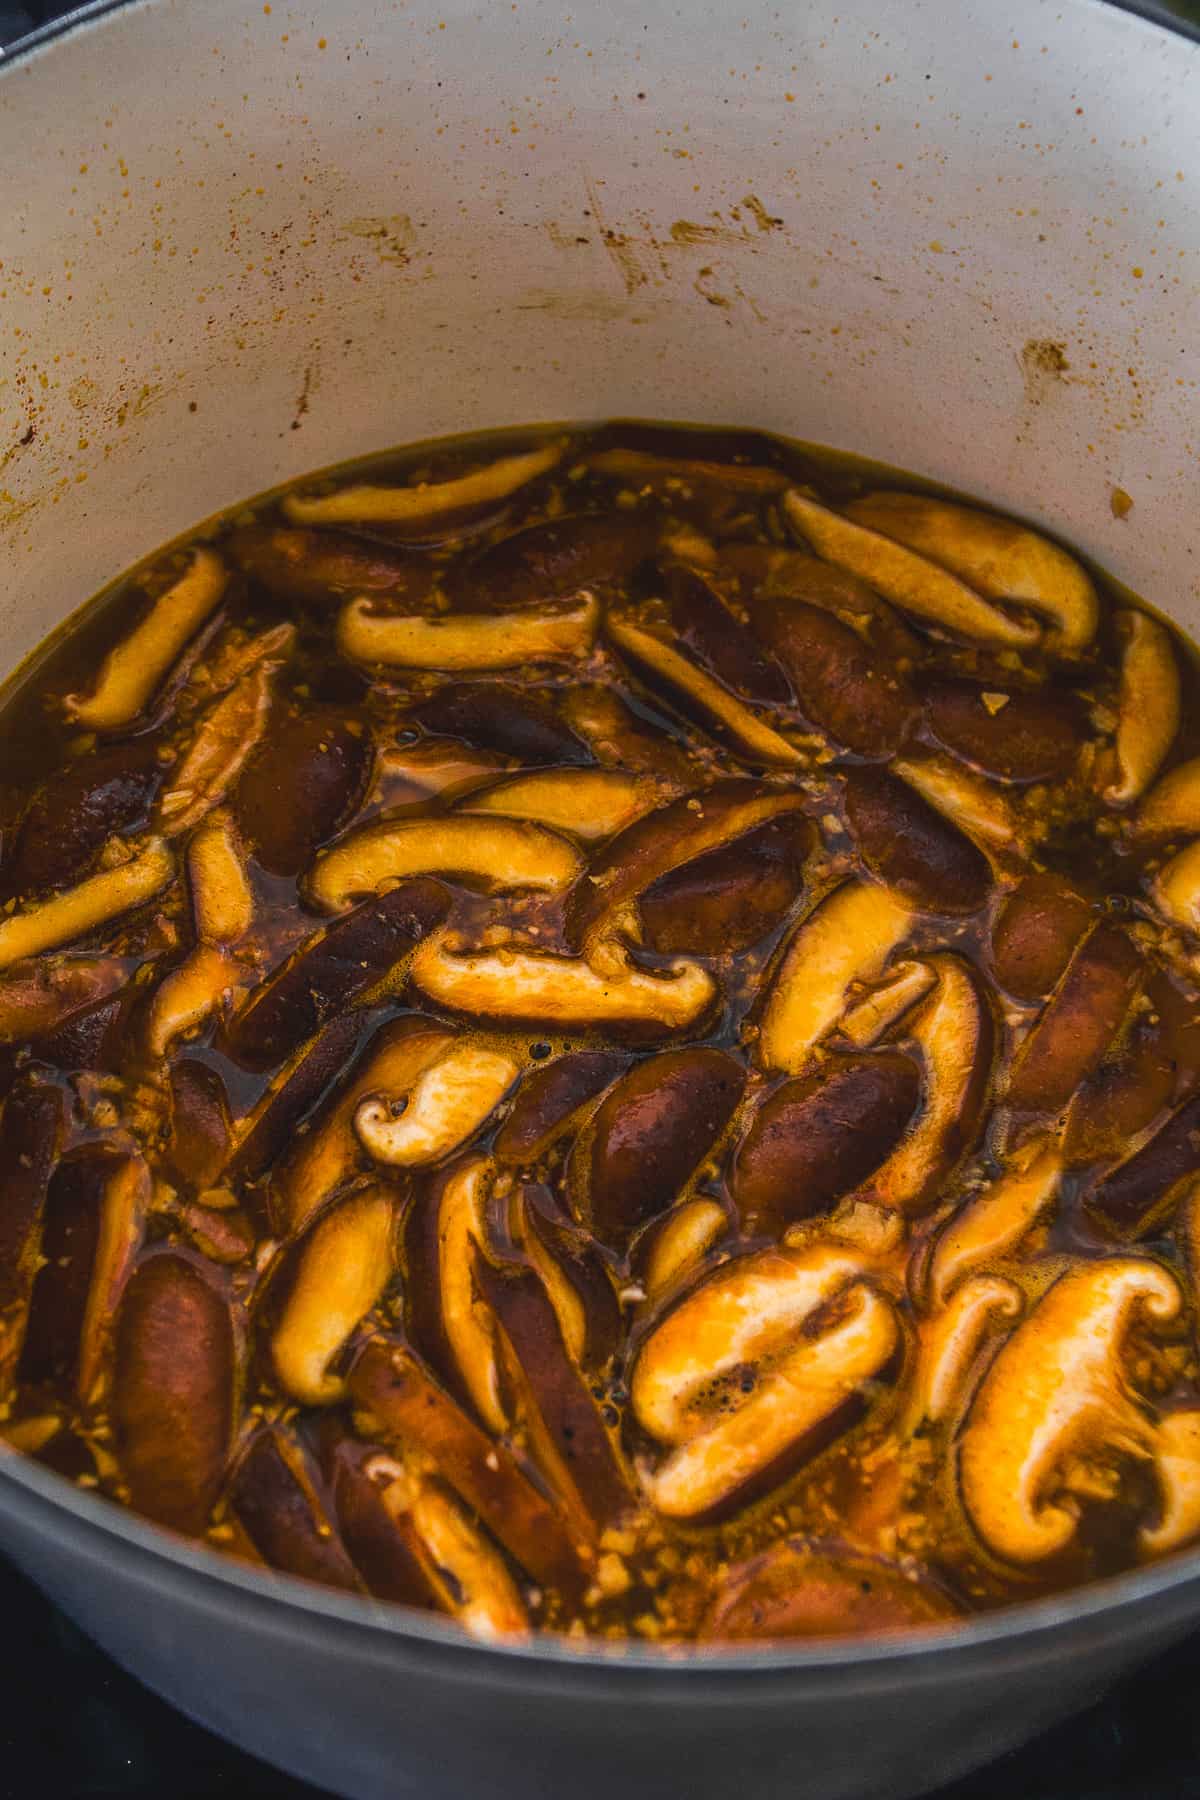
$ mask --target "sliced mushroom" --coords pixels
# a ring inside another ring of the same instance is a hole
[[[863,1384],[882,1373],[896,1351],[899,1329],[890,1303],[862,1282],[864,1262],[850,1252],[826,1245],[795,1251],[764,1250],[729,1264],[688,1294],[644,1341],[633,1369],[631,1399],[638,1421],[650,1435],[672,1448],[664,1464],[642,1478],[654,1505],[667,1517],[702,1520],[781,1475],[845,1427],[864,1404]],[[838,1301],[823,1331],[813,1331],[814,1314]]]
[[[559,831],[564,831],[591,842],[612,836],[675,796],[676,786],[652,777],[627,774],[619,770],[577,768],[514,774],[460,803],[459,811],[527,820]]]
[[[383,1487],[381,1497],[389,1513],[407,1515],[430,1580],[443,1608],[474,1637],[488,1643],[527,1635],[530,1624],[528,1612],[518,1589],[501,1556],[443,1484],[428,1480],[417,1483],[392,1482]]]
[[[1018,1318],[1024,1307],[1023,1293],[1013,1282],[993,1276],[972,1276],[963,1281],[949,1299],[920,1325],[916,1361],[902,1415],[901,1432],[907,1437],[926,1423],[950,1422],[964,1411],[982,1374],[981,1359],[989,1338]]]
[[[203,1531],[222,1482],[233,1420],[235,1363],[233,1331],[227,1300],[185,1255],[164,1250],[145,1259],[127,1282],[117,1314],[110,1407],[116,1452],[135,1508],[150,1518],[194,1536]]]
[[[635,902],[656,880],[685,863],[733,842],[784,813],[803,812],[808,802],[804,793],[775,791],[749,780],[727,779],[700,793],[680,798],[623,830],[593,861],[568,898],[566,920],[569,942],[580,947],[619,930],[636,930]]]
[[[193,736],[176,765],[158,801],[157,814],[162,831],[171,838],[192,829],[213,807],[219,806],[237,782],[265,732],[269,713],[276,665],[268,660],[258,663],[200,717]]]
[[[935,913],[956,914],[974,911],[984,904],[993,881],[987,858],[945,815],[917,792],[915,786],[880,768],[859,767],[844,775],[846,818],[864,862],[874,875],[916,909]]]
[[[27,805],[10,852],[6,841],[3,868],[4,891],[10,895],[27,896],[60,889],[78,881],[111,837],[130,833],[143,825],[164,771],[158,757],[162,739],[148,733],[120,743],[106,744],[59,767]]]
[[[672,1204],[718,1142],[740,1102],[745,1078],[740,1064],[725,1052],[705,1045],[658,1053],[638,1063],[614,1083],[598,1107],[588,1131],[579,1139],[571,1163],[570,1188],[574,1210],[602,1242],[623,1251],[634,1232]]]
[[[996,608],[951,571],[905,547],[893,537],[831,510],[793,488],[783,495],[782,508],[791,524],[820,556],[865,580],[901,609],[970,641],[993,647],[1021,649],[1038,641],[1038,628]]]
[[[32,907],[0,918],[0,969],[71,942],[157,896],[171,883],[175,874],[175,859],[163,839],[149,838],[129,858]]]
[[[506,614],[578,593],[582,589],[607,589],[628,578],[653,552],[659,535],[656,521],[646,516],[591,513],[545,519],[491,543],[463,565],[447,572],[445,584],[453,605],[469,611],[492,611]]]
[[[463,511],[508,498],[530,482],[551,471],[561,460],[565,447],[558,443],[504,457],[471,474],[436,483],[423,482],[404,487],[356,484],[321,495],[287,494],[281,506],[288,520],[300,525],[387,523],[413,528],[427,526]]]
[[[30,1295],[39,1271],[43,1224],[48,1190],[63,1134],[66,1104],[61,1090],[25,1078],[18,1081],[6,1099],[0,1121],[0,1158],[6,1174],[0,1202],[0,1403],[7,1404],[28,1324]]]
[[[244,837],[259,863],[276,875],[296,875],[307,866],[314,851],[333,836],[354,815],[369,785],[374,748],[361,723],[332,706],[306,704],[302,710],[272,720],[271,728],[242,771],[231,804]]]
[[[487,1212],[495,1171],[488,1157],[472,1156],[443,1172],[413,1204],[405,1226],[407,1327],[416,1346],[424,1354],[456,1397],[470,1406],[489,1432],[504,1434],[511,1422],[497,1355],[495,1317],[480,1292],[476,1268],[478,1255],[488,1244]]]
[[[663,598],[649,601],[634,621],[642,620],[651,632],[661,636],[660,626],[665,622],[667,641],[673,643],[681,654],[751,706],[787,706],[793,699],[791,683],[775,658],[746,627],[741,609],[730,607],[707,578],[695,568],[671,561],[665,554],[660,559]]]
[[[511,1212],[514,1237],[540,1277],[557,1316],[563,1340],[572,1361],[588,1374],[602,1370],[610,1364],[623,1335],[623,1322],[620,1302],[607,1262],[591,1236],[580,1229],[565,1215],[549,1188],[534,1182],[525,1182],[513,1198]]]
[[[695,1025],[710,1011],[718,993],[712,976],[700,965],[679,959],[664,969],[646,970],[630,964],[599,970],[583,959],[526,952],[517,948],[461,954],[449,951],[437,934],[417,949],[410,971],[413,984],[433,1001],[457,1013],[504,1022],[510,1026],[557,1026],[569,1031],[596,1029],[639,1040],[654,1040]]]
[[[1149,889],[1150,898],[1157,911],[1169,923],[1191,934],[1200,933],[1200,838],[1166,861],[1154,876]]]
[[[560,835],[526,821],[471,817],[458,814],[429,819],[393,820],[361,827],[319,858],[307,882],[312,900],[325,911],[340,912],[362,897],[378,892],[384,884],[428,874],[462,878],[490,893],[527,890],[558,894],[570,885],[583,865],[578,849]]]
[[[1025,1147],[1009,1168],[952,1216],[936,1238],[928,1268],[927,1285],[934,1306],[943,1307],[958,1284],[1013,1251],[1053,1205],[1058,1194],[1063,1160],[1055,1140],[1047,1136]]]
[[[170,1129],[164,1148],[165,1166],[175,1180],[202,1192],[216,1185],[229,1161],[234,1137],[227,1094],[219,1072],[198,1058],[180,1057],[173,1060],[168,1073]]]
[[[1115,1257],[1070,1269],[1057,1280],[1000,1351],[979,1388],[959,1445],[959,1472],[963,1502],[971,1524],[989,1549],[1004,1562],[1019,1565],[1039,1563],[1064,1551],[1076,1533],[1079,1509],[1061,1483],[1068,1458],[1085,1453],[1147,1457],[1153,1454],[1153,1427],[1127,1390],[1121,1357],[1130,1330],[1140,1322],[1170,1324],[1183,1302],[1175,1278],[1156,1262]]]
[[[346,1086],[338,1090],[327,1112],[302,1136],[273,1177],[273,1191],[284,1231],[298,1231],[334,1191],[366,1164],[353,1122],[361,1102],[373,1096],[401,1097],[407,1094],[425,1067],[453,1044],[452,1034],[443,1026],[407,1017],[384,1025],[366,1046],[361,1064],[356,1066]]]
[[[1071,1098],[1062,1139],[1063,1155],[1069,1166],[1079,1167],[1123,1159],[1132,1143],[1141,1143],[1161,1114],[1194,1085],[1200,1027],[1193,1004],[1163,973],[1151,974],[1110,1050]]]
[[[304,1405],[330,1405],[346,1396],[345,1381],[329,1367],[357,1325],[379,1300],[394,1273],[393,1233],[396,1195],[390,1190],[377,1185],[353,1194],[321,1215],[296,1249],[287,1296],[271,1340],[271,1359],[282,1389]]]
[[[1099,1179],[1084,1199],[1088,1214],[1109,1235],[1125,1242],[1139,1238],[1166,1221],[1181,1195],[1182,1184],[1200,1169],[1200,1097],[1193,1096],[1174,1111],[1150,1138],[1112,1170]]]
[[[239,969],[223,949],[202,942],[155,989],[147,1015],[146,1044],[151,1058],[164,1058],[178,1039],[195,1031],[214,1015],[229,1006],[238,987]]]
[[[800,751],[720,682],[659,637],[626,619],[609,617],[605,631],[622,655],[654,686],[665,688],[672,700],[687,716],[698,718],[704,727],[730,744],[736,754],[752,762],[782,767],[795,767],[805,759]]]
[[[394,1504],[385,1508],[382,1495],[401,1478],[412,1488],[412,1478],[402,1462],[349,1433],[347,1426],[334,1413],[323,1413],[316,1433],[321,1470],[343,1544],[371,1593],[385,1600],[426,1608],[439,1604],[441,1597],[431,1582],[407,1516]]]
[[[283,1153],[329,1086],[345,1068],[356,1047],[361,1027],[360,1018],[353,1013],[333,1018],[286,1063],[236,1129],[231,1154],[223,1172],[232,1183],[257,1180]]]
[[[1155,778],[1174,741],[1181,719],[1181,678],[1169,631],[1146,613],[1125,608],[1114,615],[1114,629],[1121,647],[1121,667],[1117,730],[1112,754],[1103,771],[1110,777],[1101,794],[1110,805],[1124,807],[1141,798]]]
[[[843,1014],[837,1029],[837,1037],[859,1050],[871,1048],[926,996],[936,983],[936,974],[927,962],[909,961],[893,965],[875,985]]]
[[[132,723],[145,708],[189,640],[220,603],[228,580],[221,558],[212,550],[197,548],[185,573],[152,603],[146,616],[105,658],[91,693],[66,695],[63,705],[69,718],[84,729],[105,732],[120,730]]]
[[[201,942],[213,945],[234,945],[248,932],[253,921],[254,902],[245,867],[244,856],[232,815],[223,808],[211,813],[192,838],[188,848],[186,862],[196,933]]]
[[[120,958],[96,957],[39,958],[18,962],[0,975],[0,1044],[30,1040],[55,1031],[81,1010],[110,998],[128,979],[127,967]]]
[[[367,1344],[356,1359],[348,1377],[357,1428],[402,1455],[414,1453],[426,1457],[524,1569],[539,1582],[571,1591],[577,1588],[582,1560],[587,1560],[587,1547],[571,1534],[561,1516],[523,1474],[504,1440],[496,1441],[474,1424],[422,1367],[409,1349],[378,1339]]]
[[[407,717],[427,731],[518,759],[525,767],[580,763],[591,760],[585,743],[563,719],[550,699],[535,689],[495,681],[447,683],[410,709]]]
[[[1028,690],[1008,684],[993,685],[943,677],[928,684],[924,692],[925,715],[932,735],[957,759],[971,764],[989,777],[1011,783],[1065,780],[1075,768],[1086,731],[1086,719],[1074,693],[1057,689]]]
[[[1083,1080],[1097,1067],[1125,1018],[1144,968],[1141,956],[1126,931],[1103,920],[1095,926],[1076,951],[1062,979],[1022,1045],[1013,1064],[1006,1096],[1007,1105],[1019,1112],[1054,1112],[1065,1105]]]
[[[233,531],[224,542],[234,564],[273,595],[294,605],[328,608],[336,601],[354,596],[413,604],[427,598],[433,578],[429,560],[397,548],[368,542],[360,537],[328,530],[250,524]]]
[[[268,661],[279,667],[288,661],[295,646],[297,632],[294,623],[283,621],[251,636],[236,627],[222,632],[199,664],[189,672],[189,691],[206,692],[213,696],[223,693],[240,681],[243,676],[261,663]]]
[[[705,773],[695,753],[663,729],[653,729],[624,699],[604,685],[579,683],[565,690],[562,700],[563,715],[576,735],[576,751],[586,744],[591,754],[603,765],[655,776],[673,782],[681,789],[697,786]]]
[[[679,1280],[694,1270],[713,1246],[729,1230],[729,1221],[721,1205],[712,1199],[697,1198],[682,1201],[665,1213],[649,1236],[649,1245],[644,1261],[643,1284],[648,1301],[656,1300]]]
[[[902,617],[878,592],[850,571],[791,547],[772,544],[732,542],[720,546],[715,577],[749,610],[758,630],[769,621],[782,621],[796,603],[836,617],[862,642],[878,652],[897,675],[920,655],[921,642]],[[784,602],[780,607],[765,608],[764,602]],[[776,652],[784,659],[782,643]],[[896,683],[902,692],[906,683]]]
[[[1015,850],[1022,848],[1030,832],[1003,790],[981,777],[975,776],[946,758],[930,754],[896,757],[891,766],[898,776],[970,838],[986,849]]]
[[[765,1642],[849,1636],[864,1637],[935,1624],[956,1618],[961,1610],[939,1586],[906,1559],[894,1561],[828,1542],[792,1538],[732,1569],[724,1580],[698,1634],[706,1641],[744,1641]]]
[[[729,1190],[748,1230],[778,1233],[796,1221],[827,1211],[837,1200],[865,1182],[895,1148],[909,1124],[922,1092],[919,1071],[912,1059],[892,1051],[865,1057],[829,1056],[813,1074],[783,1082],[758,1108],[735,1154]]]
[[[227,1027],[223,1048],[244,1066],[263,1070],[278,1065],[334,1016],[351,1008],[367,991],[403,964],[415,945],[443,922],[449,907],[449,895],[439,883],[426,879],[403,881],[389,891],[366,900],[303,943],[259,984]]]
[[[634,1509],[633,1493],[619,1450],[588,1384],[570,1356],[554,1305],[537,1271],[511,1262],[498,1267],[482,1256],[475,1261],[478,1285],[499,1326],[498,1344],[515,1413],[532,1456],[558,1498],[576,1534],[589,1542]]]
[[[1037,873],[1026,876],[1006,899],[997,916],[992,933],[992,967],[999,985],[1017,998],[1028,1001],[1043,999],[1057,986],[1094,916],[1088,901],[1058,876]]]
[[[924,496],[887,491],[867,495],[847,505],[846,512],[854,521],[944,565],[988,598],[1025,606],[1049,620],[1054,628],[1046,640],[1048,648],[1066,655],[1078,655],[1090,645],[1097,628],[1100,608],[1094,585],[1081,564],[1060,546],[1011,519]]]
[[[848,990],[854,982],[872,982],[879,977],[892,950],[901,942],[912,924],[912,911],[884,887],[850,880],[826,895],[801,922],[786,945],[767,992],[753,1054],[758,1066],[796,1075],[805,1067],[816,1044],[831,1030],[844,1010]]]
[[[1133,817],[1133,835],[1142,838],[1163,838],[1200,833],[1200,757],[1195,757],[1178,765],[1159,779],[1142,801]]]
[[[512,759],[491,751],[473,750],[450,738],[429,738],[420,742],[383,746],[377,756],[373,786],[365,805],[371,812],[424,806],[436,796],[451,801],[488,785],[512,766]]]
[[[756,596],[749,604],[753,629],[787,672],[805,717],[837,743],[862,756],[885,756],[898,748],[918,710],[907,676],[883,648],[865,640],[860,631],[835,612],[800,598]]]
[[[318,1489],[319,1476],[293,1434],[277,1423],[257,1430],[238,1459],[228,1488],[229,1507],[259,1553],[272,1568],[351,1592],[363,1592],[363,1586]]]
[[[406,1097],[403,1111],[396,1115],[391,1099],[370,1097],[361,1102],[354,1115],[354,1131],[372,1161],[394,1167],[419,1167],[442,1159],[472,1138],[489,1119],[520,1073],[520,1063],[508,1052],[482,1043],[449,1044],[444,1052],[420,1071]]]
[[[342,655],[365,666],[447,671],[478,671],[517,668],[542,660],[587,656],[592,647],[601,613],[595,595],[583,593],[570,605],[526,609],[516,614],[446,612],[436,617],[375,612],[371,600],[353,599],[344,606],[337,623],[337,646]]]
[[[494,1140],[493,1153],[502,1165],[531,1166],[577,1123],[582,1113],[597,1100],[602,1091],[628,1066],[628,1055],[608,1050],[589,1050],[564,1054],[528,1071]]]
[[[884,1208],[918,1215],[934,1205],[946,1181],[975,1146],[991,1083],[996,1044],[995,1024],[990,1000],[976,971],[959,956],[940,952],[928,959],[938,974],[937,986],[914,1017],[911,1032],[924,1062],[923,1102],[908,1133],[860,1191],[860,1197]]]
[[[807,862],[815,843],[812,824],[801,812],[789,812],[771,819],[729,844],[707,852],[658,877],[639,897],[638,906],[644,942],[657,953],[688,953],[713,957],[739,953],[762,939],[782,922],[804,892]]]

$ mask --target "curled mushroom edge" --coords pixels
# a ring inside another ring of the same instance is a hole
[[[1061,1484],[1070,1457],[1091,1453],[1153,1458],[1156,1428],[1129,1388],[1121,1362],[1125,1341],[1136,1323],[1166,1325],[1177,1319],[1184,1301],[1176,1279],[1163,1266],[1141,1258],[1116,1257],[1070,1269],[1058,1278],[1001,1349],[981,1383],[960,1438],[958,1456],[959,1487],[967,1517],[981,1540],[1002,1563],[1018,1566],[1038,1565],[1065,1552],[1078,1528],[1078,1508]]]
[[[418,1072],[400,1113],[394,1112],[395,1098],[371,1097],[360,1101],[354,1116],[354,1129],[362,1146],[375,1162],[395,1167],[418,1167],[441,1159],[473,1136],[490,1117],[518,1076],[522,1065],[510,1054],[482,1043],[449,1044],[442,1055]]]
[[[712,1007],[718,990],[711,974],[698,963],[679,958],[663,969],[645,970],[629,962],[598,968],[585,959],[511,948],[471,952],[451,951],[437,932],[416,948],[409,973],[414,986],[430,999],[460,1013],[498,1021],[553,1025],[579,1029],[591,1027],[670,1033],[694,1025]]]

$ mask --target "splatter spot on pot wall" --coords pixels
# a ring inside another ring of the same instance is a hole
[[[1059,385],[1067,381],[1070,368],[1064,343],[1049,339],[1029,339],[1024,346],[1020,356],[1027,400],[1032,406],[1041,403]]]

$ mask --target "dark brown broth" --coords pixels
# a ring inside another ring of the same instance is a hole
[[[539,1585],[509,1556],[534,1624],[560,1630],[666,1637],[696,1634],[727,1569],[793,1535],[915,1565],[961,1610],[985,1608],[1125,1567],[1136,1557],[1135,1528],[1158,1504],[1144,1459],[1113,1458],[1113,1501],[1088,1505],[1072,1551],[1044,1569],[1008,1566],[987,1551],[962,1515],[950,1438],[960,1420],[897,1436],[894,1401],[909,1377],[920,1310],[901,1272],[920,1268],[929,1241],[1011,1151],[1011,1121],[997,1107],[934,1203],[913,1218],[909,1243],[888,1277],[903,1340],[864,1416],[716,1523],[681,1524],[649,1513],[609,1523],[600,1538],[601,1567],[575,1596]],[[168,1122],[162,1073],[144,1054],[144,1003],[128,1025],[116,1069],[57,1065],[42,1044],[12,1044],[7,1078],[61,1085],[68,1099],[67,1155],[98,1142],[135,1143],[156,1184],[142,1227],[144,1246],[174,1245],[229,1302],[249,1349],[231,1463],[259,1421],[274,1421],[311,1450],[320,1501],[331,1518],[337,1504],[321,1475],[320,1445],[333,1417],[353,1436],[350,1412],[300,1407],[281,1391],[265,1346],[292,1272],[286,1252],[230,1263],[207,1257],[182,1209],[199,1198],[162,1159]],[[912,478],[848,457],[753,434],[622,422],[570,430],[571,450],[555,473],[516,493],[481,534],[414,551],[444,577],[485,547],[560,511],[653,515],[711,533],[715,542],[788,542],[776,501],[671,488],[648,496],[586,471],[585,457],[611,447],[775,469],[837,506],[870,489],[937,492]],[[62,696],[89,688],[100,656],[138,617],[145,566],[94,600],[9,685],[0,713],[0,749],[6,772],[0,883],[15,851],[25,800],[93,746],[63,715]],[[276,708],[325,706],[388,750],[442,735],[413,725],[412,710],[451,683],[491,680],[487,674],[368,673],[339,658],[332,636],[339,606],[291,608],[254,578],[236,573],[224,598],[219,633],[255,636],[291,618],[297,641],[276,685]],[[586,679],[617,693],[669,753],[690,755],[699,783],[730,770],[785,793],[803,776],[821,836],[804,889],[809,901],[854,867],[854,834],[845,828],[835,774],[864,760],[845,749],[811,753],[793,775],[730,755],[601,646],[586,661]],[[1029,865],[1064,875],[1091,901],[1142,927],[1146,962],[1164,970],[1189,1008],[1197,1002],[1191,948],[1160,931],[1144,896],[1148,865],[1117,832],[1097,833],[1102,807],[1081,793],[1064,802]],[[22,1425],[48,1415],[60,1422],[37,1452],[53,1465],[121,1500],[131,1497],[103,1383],[81,1406],[57,1383],[24,1382],[11,1399],[9,1430],[23,1444]],[[628,1374],[665,1308],[637,1301],[646,1249],[636,1236],[630,1245],[592,1244],[624,1299],[619,1354],[585,1379],[631,1470],[663,1455],[628,1403]],[[760,993],[806,902],[787,910],[740,956],[699,955],[721,978],[723,1001],[699,1031],[667,1043],[714,1046],[744,1059]],[[1066,1265],[1114,1252],[1081,1202],[1112,1156],[1068,1170],[1054,1218],[1001,1266],[1034,1296]],[[178,881],[150,905],[70,944],[69,957],[104,950],[143,963],[134,985],[146,993],[187,951],[192,934],[183,882]],[[330,471],[337,483],[439,481],[563,432],[559,427],[425,444]],[[449,929],[467,944],[500,927],[542,950],[565,949],[561,908],[553,898],[472,893],[451,878]],[[264,868],[250,856],[257,972],[266,975],[323,922],[298,877]],[[729,1135],[687,1192],[723,1206],[731,1229],[667,1298],[668,1306],[726,1260],[778,1241],[741,1223],[729,1187]],[[230,1054],[221,1019],[213,1017],[171,1051],[216,1072],[236,1119],[249,1113],[279,1071],[249,1069]],[[1015,668],[908,620],[920,643],[920,674],[967,675],[986,684],[1044,676],[1047,663],[1033,651]],[[983,970],[999,898],[964,918],[919,914],[905,940],[907,958],[948,946]],[[1129,597],[1097,571],[1103,620],[1094,646],[1057,678],[1111,712],[1117,692],[1111,613]],[[1189,1341],[1180,1326],[1158,1336],[1138,1391],[1145,1411],[1195,1398],[1196,1370]],[[448,1017],[428,998],[403,989],[361,1004],[358,1029],[304,1119],[319,1120],[351,1058],[391,1019]],[[613,1041],[607,1030],[510,1029],[487,1026],[532,1071],[552,1056]],[[401,1268],[337,1359],[343,1371],[369,1335],[404,1338],[408,1272]],[[498,674],[558,712],[578,680],[574,664],[550,662]],[[1182,721],[1168,767],[1200,753],[1195,659],[1176,638],[1183,677]],[[235,1187],[261,1245],[285,1238],[268,1174]],[[261,1558],[222,1485],[208,1531],[212,1542]],[[220,550],[231,530],[278,516],[273,494],[205,530],[202,540]],[[519,1423],[511,1434],[518,1459],[536,1488],[554,1496],[556,1479]],[[1187,1269],[1168,1217],[1129,1252]],[[162,734],[164,769],[186,732],[171,705],[159,721],[151,708],[123,738],[151,725]],[[397,1181],[401,1234],[441,1169]],[[1004,1064],[1038,1009],[1011,1007],[997,1018]],[[397,789],[396,816],[443,816],[462,798],[421,800]],[[571,1138],[528,1171],[562,1193]],[[417,1348],[470,1411],[470,1396],[438,1360],[445,1352],[417,1333]],[[153,592],[182,567],[186,540],[153,558]],[[500,1192],[494,1249],[516,1250]],[[1173,1104],[1200,1079],[1200,1063],[1178,1069]],[[390,804],[360,802],[332,836]],[[470,1154],[488,1153],[497,1118],[470,1140]],[[360,542],[395,545],[387,528],[360,530]],[[641,966],[665,969],[675,958],[641,949]],[[639,591],[633,579],[604,592],[625,602]],[[889,1040],[902,1051],[912,1044],[903,1021]],[[754,1074],[753,1092],[773,1091],[779,1080]],[[998,891],[1011,886],[1016,864],[999,874]]]

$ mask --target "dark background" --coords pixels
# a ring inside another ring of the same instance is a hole
[[[102,1800],[320,1800],[319,1790],[271,1771],[180,1716],[106,1658],[21,1576],[0,1559],[0,1620],[6,1648],[0,1679],[0,1795],[5,1800]],[[937,1800],[1200,1800],[1200,1640],[1198,1636],[1097,1700],[1090,1710],[981,1773],[940,1791]],[[0,1],[0,45],[71,9],[45,0]],[[1178,15],[1200,25],[1200,0],[1158,7],[1151,2],[1134,10]]]

